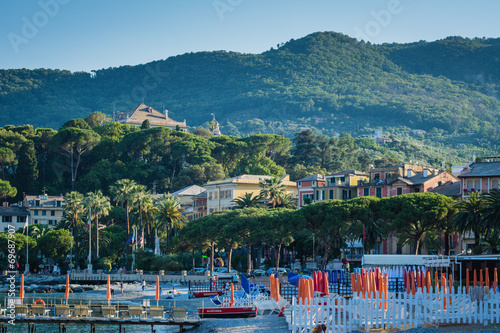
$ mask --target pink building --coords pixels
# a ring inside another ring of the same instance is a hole
[[[325,175],[315,174],[299,180],[297,181],[298,193],[298,208],[302,207],[305,204],[310,203],[315,201],[315,187],[324,187],[326,180]]]

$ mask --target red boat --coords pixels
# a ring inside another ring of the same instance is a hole
[[[230,307],[208,307],[198,308],[198,313],[200,318],[243,318],[256,317],[257,313],[257,307],[253,306],[234,306]]]
[[[218,291],[212,291],[196,292],[190,291],[189,294],[189,298],[198,298],[216,296],[221,296],[223,292],[222,290]]]

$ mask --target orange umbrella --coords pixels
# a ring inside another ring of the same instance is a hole
[[[496,289],[498,285],[498,279],[497,272],[497,268],[494,268],[494,281],[493,286],[494,294],[496,294]]]
[[[411,289],[412,295],[415,295],[416,290],[415,289],[415,271],[412,270],[411,275],[411,279],[410,283],[411,285]]]
[[[448,293],[451,294],[453,293],[453,279],[452,274],[449,274],[449,288]],[[449,300],[450,307],[452,304],[452,298],[450,295]]]
[[[273,299],[275,299],[275,294],[274,296],[275,290],[275,279],[273,274],[271,274],[270,279],[270,297]]]
[[[438,273],[439,272],[435,271],[435,293],[439,293],[439,284]]]
[[[280,292],[279,294],[280,289],[279,282],[279,278],[276,278],[275,289],[276,287],[275,298],[278,303],[280,296]]]
[[[25,297],[24,284],[24,274],[22,274],[21,277],[21,281],[19,297],[22,299]]]
[[[66,281],[65,296],[64,295],[65,299],[67,299],[69,298],[69,274],[67,274]]]
[[[431,275],[430,271],[427,271],[427,293],[431,293],[431,285],[432,287],[431,280]]]
[[[155,300],[159,302],[160,296],[159,288],[160,290],[159,281],[159,276],[157,276],[156,279],[156,289]]]
[[[357,283],[355,279],[355,273],[350,273],[351,278],[351,282],[352,288],[353,293],[357,292]]]
[[[328,273],[325,272],[324,274],[323,281],[324,285],[323,287],[324,291],[324,295],[329,295],[329,286],[328,277]]]
[[[230,288],[231,293],[230,306],[234,306],[235,302],[234,295],[234,287],[232,282]]]
[[[469,283],[470,285],[469,276],[469,269],[466,269],[466,293],[469,293]]]
[[[447,289],[446,278],[445,274],[443,272],[441,279],[441,283],[443,290],[443,294],[445,294],[447,293]],[[443,297],[443,301],[444,309],[445,311],[447,308],[447,302],[446,297]]]
[[[106,297],[108,300],[111,299],[111,292],[110,281],[110,277],[111,276],[107,275],[107,292]]]

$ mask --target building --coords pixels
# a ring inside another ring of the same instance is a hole
[[[181,207],[183,207],[192,206],[193,202],[193,198],[201,193],[206,191],[206,189],[197,185],[191,185],[175,192],[171,193],[171,195],[177,197],[179,200]]]
[[[436,187],[450,181],[456,181],[459,179],[446,171],[427,167],[420,165],[413,165],[405,163],[397,166],[378,168],[371,168],[369,171],[369,181],[360,181],[358,184],[358,196],[375,196],[379,198],[411,193],[427,192]]]
[[[298,200],[298,208],[299,208],[306,204],[311,203],[315,201],[315,187],[321,187],[325,186],[326,180],[325,175],[315,174],[299,180],[297,180]]]
[[[49,196],[45,194],[40,195],[26,195],[22,205],[29,211],[30,219],[29,224],[49,225],[50,228],[55,228],[58,223],[63,219],[63,206],[64,200],[63,196]]]
[[[203,217],[207,215],[207,192],[206,190],[203,192],[199,193],[199,194],[192,197],[192,204],[188,211],[187,209],[185,215],[189,221],[190,221],[196,220]]]
[[[435,188],[430,190],[429,192],[437,193],[446,196],[450,197],[457,200],[461,198],[461,185],[460,181],[452,180],[447,182],[446,182]]]
[[[476,161],[465,168],[458,177],[460,179],[462,199],[470,196],[470,192],[478,191],[482,193],[488,193],[493,189],[499,189],[500,177],[500,157],[484,157],[480,158],[477,158]]]
[[[368,174],[366,173],[355,170],[349,170],[335,173],[331,175],[327,175],[326,178],[327,182],[324,189],[315,189],[318,201],[325,200],[348,200],[357,197],[357,187],[368,180]]]
[[[210,214],[214,212],[230,209],[234,206],[233,200],[244,195],[246,193],[251,193],[255,196],[259,195],[261,189],[260,184],[264,179],[274,178],[273,177],[264,175],[245,175],[247,174],[217,181],[212,181],[202,186],[207,189],[207,214]],[[288,174],[281,178],[286,188],[286,193],[292,195],[292,199],[296,199],[298,191],[297,190],[296,182],[290,181]]]
[[[122,124],[130,126],[141,126],[145,120],[149,120],[150,127],[165,127],[175,130],[178,126],[183,132],[187,132],[188,128],[186,121],[180,122],[174,120],[168,117],[168,110],[166,110],[162,113],[142,103],[137,107],[126,112],[119,113],[114,120]]]
[[[0,206],[0,218],[2,231],[8,231],[10,224],[16,232],[19,228],[23,228],[28,217],[29,213],[27,209],[22,207],[14,206]]]

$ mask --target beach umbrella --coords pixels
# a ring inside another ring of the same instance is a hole
[[[293,285],[296,286],[300,285],[299,284],[299,279],[312,279],[312,277],[308,275],[303,275],[290,272],[288,275],[288,282]]]
[[[64,296],[66,300],[69,298],[69,274],[67,274],[66,279],[65,295],[66,296]]]
[[[248,280],[245,276],[241,275],[241,286],[243,290],[244,290],[246,294],[250,294],[250,285]]]
[[[431,280],[431,274],[429,270],[427,272],[427,293],[431,293],[431,285],[432,287]]]
[[[160,287],[159,280],[159,276],[157,276],[156,279],[156,287],[155,300],[158,302],[160,298],[160,293],[159,291]]]
[[[329,288],[328,273],[325,272],[324,274],[323,281],[323,292],[325,296],[329,295]]]
[[[234,295],[234,287],[232,282],[230,286],[231,297],[230,302],[230,306],[234,306],[235,302]]]
[[[110,277],[111,276],[107,275],[107,292],[106,297],[109,301],[111,298],[111,290],[110,281]]]
[[[276,278],[276,282],[275,287],[276,288],[275,297],[275,298],[278,303],[280,296],[280,287],[279,278]]]
[[[497,272],[497,268],[494,268],[494,282],[493,284],[494,294],[496,294],[496,289],[498,285],[498,279]]]
[[[19,297],[22,299],[24,299],[25,295],[24,286],[24,274],[21,275],[20,290]]]

